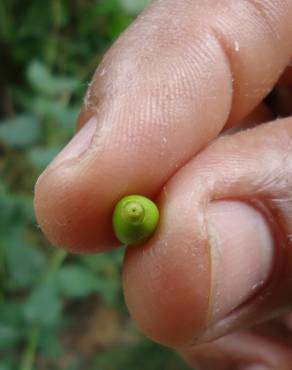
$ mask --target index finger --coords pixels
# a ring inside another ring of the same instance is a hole
[[[290,1],[276,0],[193,1],[169,0],[156,0],[135,22],[112,47],[97,70],[88,91],[79,124],[82,128],[66,148],[42,175],[36,186],[35,207],[40,226],[51,241],[72,251],[98,251],[107,249],[117,244],[112,232],[111,216],[114,205],[122,196],[135,192],[154,197],[174,172],[191,158],[219,133],[227,123],[232,124],[250,112],[271,89],[291,58],[292,5]]]

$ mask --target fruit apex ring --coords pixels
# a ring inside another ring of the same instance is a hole
[[[146,197],[139,195],[132,195],[122,198],[116,205],[113,214],[112,222],[115,235],[120,242],[126,245],[138,245],[143,243],[151,237],[155,231],[159,221],[159,211],[155,203]]]

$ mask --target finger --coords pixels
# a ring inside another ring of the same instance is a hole
[[[285,342],[285,339],[277,340],[270,336],[264,336],[251,331],[244,331],[234,334],[228,335],[213,342],[193,347],[183,351],[182,354],[188,363],[196,370],[232,370],[236,369],[241,370],[290,370],[292,362],[292,352],[290,344]]]
[[[227,130],[223,131],[223,134],[232,134],[237,132],[248,128],[252,128],[258,125],[263,123],[268,122],[275,118],[272,112],[269,108],[265,103],[262,103],[256,107],[250,114],[236,124],[237,125],[230,128],[227,128]]]
[[[223,136],[217,139],[174,176],[166,186],[160,197],[161,221],[157,235],[141,249],[129,249],[126,256],[124,271],[125,296],[130,312],[144,332],[156,340],[168,345],[178,347],[192,343],[210,340],[242,327],[255,324],[291,308],[291,265],[292,205],[291,196],[292,174],[291,160],[292,118],[266,124],[229,136]]]
[[[40,179],[36,187],[35,206],[39,224],[52,242],[73,251],[89,251],[105,249],[116,243],[111,232],[111,215],[114,203],[125,194],[139,193],[153,197],[172,174],[220,132],[228,120],[232,123],[249,113],[271,89],[291,57],[291,38],[286,36],[291,33],[292,2],[280,0],[242,1],[195,1],[165,0],[155,2],[117,42],[107,55],[96,73],[85,100],[85,108],[80,118],[84,127]]]
[[[283,86],[292,86],[292,60],[290,63],[290,66],[286,68],[284,72],[280,78],[278,82],[278,85]]]
[[[270,104],[271,108],[278,116],[279,117],[286,117],[292,115],[292,84],[291,87],[281,86],[276,87],[272,93],[270,99],[271,103]]]

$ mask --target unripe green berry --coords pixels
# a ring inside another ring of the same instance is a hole
[[[123,198],[118,202],[114,210],[112,219],[114,232],[118,240],[125,245],[135,245],[143,243],[152,236],[157,226],[159,219],[159,211],[155,203],[143,196],[139,195],[131,195]]]

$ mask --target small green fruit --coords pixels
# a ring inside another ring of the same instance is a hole
[[[155,203],[154,203],[149,199],[140,195],[132,195],[122,198],[117,204],[113,213],[113,228],[117,239],[126,245],[136,245],[145,242],[154,232],[157,226],[159,219],[159,211]]]

